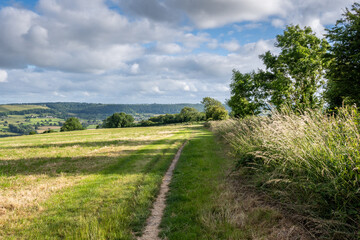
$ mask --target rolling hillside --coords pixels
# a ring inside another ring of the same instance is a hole
[[[0,113],[17,112],[25,111],[27,110],[44,109],[49,109],[48,107],[40,105],[34,105],[16,104],[11,104],[7,105],[0,105]]]

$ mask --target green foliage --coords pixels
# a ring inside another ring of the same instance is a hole
[[[224,106],[221,103],[221,102],[215,99],[208,97],[204,97],[201,103],[204,104],[205,113],[206,117],[206,120],[224,120],[228,118],[228,113]]]
[[[178,117],[181,122],[189,122],[200,121],[204,120],[204,115],[199,112],[199,111],[194,108],[188,107],[184,107],[181,111]]]
[[[143,126],[168,124],[175,123],[179,123],[180,121],[178,114],[166,114],[164,115],[160,115],[152,117],[151,117],[147,120],[141,122],[142,127]]]
[[[140,115],[153,114],[151,115],[160,114],[172,114],[179,113],[181,109],[187,106],[193,107],[200,111],[204,110],[202,104],[105,104],[83,103],[68,103],[42,103],[40,104],[45,105],[52,110],[56,112],[58,117],[65,118],[72,116],[75,116],[82,119],[104,119],[112,114],[116,112],[123,112],[127,114],[132,114],[133,116]]]
[[[257,74],[254,72],[242,74],[242,73],[233,69],[232,82],[230,86],[232,97],[228,100],[227,104],[231,107],[233,116],[238,117],[243,117],[254,114],[255,115],[259,114],[262,107],[266,106],[265,105],[262,94],[263,91],[260,90],[259,74]]]
[[[332,28],[327,30],[327,37],[332,44],[330,48],[331,52],[329,57],[330,61],[329,70],[327,74],[328,80],[326,95],[325,95],[330,108],[339,107],[344,102],[348,104],[356,104],[359,108],[360,104],[360,55],[359,51],[360,47],[360,3],[353,3],[351,10],[347,9],[343,15],[343,18],[337,21],[336,25]]]
[[[222,122],[212,127],[233,147],[233,151],[237,156],[239,166],[244,166],[253,169],[249,174],[254,176],[256,183],[271,194],[277,199],[289,203],[300,212],[319,218],[318,224],[331,228],[337,239],[353,239],[360,222],[360,154],[359,150],[360,142],[360,115],[355,108],[340,108],[337,116],[327,116],[319,111],[311,110],[306,111],[300,116],[289,109],[284,113],[273,112],[271,117],[255,117]]]
[[[327,65],[327,61],[324,57],[329,46],[326,40],[317,38],[310,27],[301,28],[298,26],[288,26],[282,35],[278,35],[275,46],[280,48],[280,53],[276,56],[269,51],[262,55],[260,57],[266,67],[266,71],[260,70],[256,73],[255,72],[243,74],[237,71],[233,71],[233,81],[231,85],[232,96],[228,103],[232,108],[234,115],[242,117],[252,114],[258,114],[266,104],[264,103],[268,102],[279,110],[285,106],[290,106],[295,110],[303,110],[309,108],[313,109],[321,107],[323,102],[319,95],[319,91],[324,83],[323,79],[325,74],[324,70]]]
[[[325,74],[326,60],[324,56],[329,46],[325,39],[319,39],[312,31],[310,27],[306,27],[302,29],[298,26],[288,26],[282,35],[278,35],[275,46],[281,49],[280,55],[276,56],[268,52],[260,56],[266,66],[268,75],[267,79],[263,79],[265,86],[271,91],[270,102],[280,109],[284,106],[288,105],[297,110],[303,110],[307,108],[315,109],[322,106],[322,102],[319,96],[316,95],[324,82],[323,78]]]
[[[10,132],[14,133],[25,134],[29,134],[29,133],[34,131],[34,128],[32,126],[23,124],[15,125],[17,124],[9,124],[8,127]]]
[[[201,112],[200,113],[197,109],[190,107],[184,107],[179,114],[168,114],[151,117],[148,120],[144,120],[140,122],[141,127],[142,126],[150,126],[167,124],[188,122],[201,121],[205,120],[205,114]]]
[[[83,130],[85,129],[80,122],[78,118],[72,117],[70,118],[68,118],[63,125],[60,130],[61,132],[68,131]]]
[[[126,114],[123,112],[119,113],[115,113],[103,121],[103,125],[101,125],[105,128],[115,128],[128,127],[133,126],[134,118],[133,119],[132,115]]]

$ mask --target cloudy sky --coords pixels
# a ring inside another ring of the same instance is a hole
[[[320,37],[324,32],[324,28],[332,26],[341,15],[346,7],[350,7],[354,0],[167,0],[0,0],[0,103],[19,103],[65,101],[105,103],[197,103],[206,95],[222,101],[229,98],[229,85],[233,68],[244,72],[263,67],[257,56],[268,50],[276,52],[273,45],[276,35],[282,33],[287,24],[298,24],[312,27]]]

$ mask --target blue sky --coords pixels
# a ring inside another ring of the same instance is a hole
[[[322,37],[325,32],[324,28],[331,26],[340,18],[345,8],[351,6],[354,0],[323,0],[319,1],[301,0],[135,0],[0,0],[0,103],[20,103],[66,101],[112,103],[199,103],[203,97],[209,96],[224,101],[230,97],[229,86],[231,80],[232,68],[247,72],[263,67],[257,56],[267,51],[277,52],[274,46],[276,35],[282,33],[286,25],[293,24],[312,27],[317,36]]]

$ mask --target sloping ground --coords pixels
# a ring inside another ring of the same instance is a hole
[[[10,112],[21,111],[35,109],[49,109],[48,107],[37,105],[0,105],[0,112]]]

